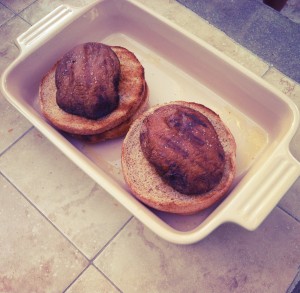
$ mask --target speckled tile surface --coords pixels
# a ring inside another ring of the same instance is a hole
[[[0,154],[22,135],[25,132],[31,127],[31,124],[12,106],[6,101],[0,92],[0,104],[1,112],[0,121],[1,125],[0,132]],[[20,18],[15,16],[10,18],[0,26],[0,39],[2,40],[0,44],[0,54],[1,58],[0,65],[0,74],[2,74],[5,68],[16,58],[19,53],[18,49],[14,42],[15,38],[19,35],[27,30],[31,26]]]
[[[12,106],[0,95],[0,240],[0,293],[64,292],[68,293],[97,292],[176,292],[227,292],[250,293],[258,292],[285,293],[296,278],[300,262],[300,179],[296,181],[269,216],[256,231],[250,232],[232,224],[224,224],[199,243],[185,246],[171,244],[159,238],[138,221],[131,214],[69,160],[39,132]],[[300,85],[289,76],[284,75],[268,62],[237,43],[223,31],[218,29],[195,13],[174,0],[137,0],[142,4],[201,39],[265,80],[288,96],[300,109]],[[64,1],[34,0],[0,0],[0,73],[17,57],[18,49],[14,42],[15,38],[60,4],[84,5],[93,2],[88,0]],[[300,131],[298,130],[290,145],[291,153],[299,160]]]
[[[102,273],[93,266],[91,264],[83,273],[66,291],[66,293],[80,293],[84,292],[93,293],[115,293],[122,292],[112,284],[110,282]]]
[[[30,129],[31,125],[22,115],[5,100],[2,98],[0,98],[0,108],[3,113],[0,119],[1,126],[0,133],[1,140],[0,141],[0,154],[6,149],[22,135],[29,129]]]
[[[3,40],[0,45],[0,52],[1,56],[0,71],[1,75],[4,70],[17,56],[19,52],[18,48],[15,44],[15,40],[19,35],[27,30],[30,26],[27,22],[20,18],[14,16],[7,21],[2,25],[0,27],[0,36],[1,40]]]
[[[0,25],[4,24],[6,22],[12,17],[14,16],[14,13],[11,11],[6,7],[2,4],[0,2]]]
[[[7,7],[13,11],[17,13],[19,13],[26,8],[32,4],[36,0],[25,0],[21,1],[17,0],[2,0],[1,3],[2,3]]]
[[[248,232],[234,225],[224,225],[208,237],[199,243],[183,247],[167,243],[155,236],[136,220],[131,221],[95,261],[96,266],[107,276],[124,292],[204,292],[208,293],[221,292],[255,292],[276,293],[285,292],[287,285],[293,278],[298,268],[300,256],[300,225],[279,209],[275,209],[265,223],[256,232]]]
[[[0,292],[62,292],[74,278],[76,278],[87,265],[87,260],[60,232],[56,230],[50,222],[46,219],[7,181],[0,174],[0,199],[1,203],[0,212],[1,227],[0,240],[0,257],[1,261],[0,272]]]
[[[28,133],[7,152],[0,157],[0,168],[3,174],[35,205],[40,209],[42,213],[78,247],[89,259],[93,258],[114,235],[129,219],[131,215],[100,187],[79,169],[38,132],[34,129]],[[26,166],[21,169],[20,166]]]

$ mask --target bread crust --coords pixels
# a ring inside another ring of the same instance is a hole
[[[145,118],[160,106],[154,107],[142,114],[138,119],[134,121],[123,142],[122,149],[122,168],[125,181],[134,196],[147,205],[158,210],[178,214],[193,214],[209,207],[226,196],[231,186],[235,176],[236,168],[236,164],[235,160],[236,154],[236,145],[235,140],[230,131],[215,112],[200,104],[181,101],[178,101],[169,103],[170,105],[175,104],[189,107],[202,113],[210,120],[216,131],[225,153],[225,169],[220,183],[211,190],[203,194],[189,195],[183,194],[177,191],[163,181],[157,173],[152,165],[148,162],[143,153],[140,144],[139,136],[141,127]]]
[[[57,64],[55,64],[42,80],[39,89],[39,99],[42,112],[46,119],[57,128],[69,133],[84,135],[91,135],[100,133],[108,130],[120,124],[125,121],[137,110],[143,99],[143,92],[145,87],[144,68],[134,54],[125,48],[118,46],[111,46],[112,50],[116,53],[120,61],[120,68],[121,70],[119,86],[119,92],[120,100],[117,109],[105,116],[96,120],[89,119],[68,113],[64,111],[57,105],[56,100],[55,72]]]

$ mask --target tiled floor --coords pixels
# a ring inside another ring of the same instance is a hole
[[[7,102],[1,94],[0,99],[0,249],[0,293],[81,292],[199,292],[203,293],[228,292],[257,292],[282,293],[292,289],[291,284],[296,278],[300,263],[300,182],[299,178],[262,225],[252,233],[232,224],[223,225],[201,242],[186,246],[175,245],[160,239],[146,228],[73,164]],[[252,71],[286,94],[300,107],[300,86],[292,80],[235,42],[192,12],[173,0],[138,0],[159,14],[180,25]],[[0,72],[19,54],[13,40],[56,6],[62,3],[82,5],[92,1],[0,0]],[[291,152],[300,160],[300,130],[291,143]]]

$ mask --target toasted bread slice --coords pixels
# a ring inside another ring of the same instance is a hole
[[[112,50],[115,52],[119,59],[121,72],[119,86],[119,95],[120,99],[118,107],[111,113],[99,119],[95,120],[89,119],[68,113],[64,111],[57,105],[56,100],[55,69],[56,71],[57,62],[41,81],[39,92],[39,95],[41,110],[46,119],[52,123],[57,128],[69,133],[84,135],[90,135],[100,133],[112,128],[120,124],[125,121],[134,113],[141,103],[143,99],[143,94],[145,85],[144,68],[133,53],[122,47],[116,46],[111,46]]]
[[[143,100],[136,111],[136,112],[125,121],[113,128],[98,134],[90,135],[83,135],[69,134],[73,137],[80,140],[91,144],[113,139],[125,136],[134,120],[136,120],[148,107],[148,88],[146,84],[145,89],[143,95]]]
[[[231,186],[235,176],[236,166],[235,160],[236,152],[236,147],[235,140],[229,129],[225,125],[217,114],[201,104],[178,101],[169,104],[177,104],[189,107],[200,112],[207,117],[212,124],[216,131],[225,153],[225,169],[220,182],[213,189],[208,192],[203,194],[189,195],[183,194],[177,191],[163,181],[154,168],[145,157],[140,146],[140,130],[144,120],[147,116],[154,112],[157,107],[152,108],[141,115],[138,119],[134,121],[123,142],[122,149],[122,167],[124,178],[134,196],[147,205],[158,210],[172,213],[183,214],[193,214],[209,207],[226,196]]]

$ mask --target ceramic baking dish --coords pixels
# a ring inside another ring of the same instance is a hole
[[[143,223],[159,236],[171,242],[183,244],[193,243],[202,239],[223,223],[233,222],[249,230],[253,230],[259,226],[298,177],[300,173],[300,166],[290,153],[289,144],[298,126],[298,111],[295,105],[284,95],[250,72],[204,42],[163,18],[134,0],[106,0],[96,2],[83,8],[76,8],[64,5],[57,8],[16,39],[21,53],[2,76],[2,92],[17,109],[58,148]],[[206,105],[218,113],[230,129],[235,137],[237,145],[237,174],[233,187],[228,195],[222,202],[207,210],[192,216],[178,216],[155,211],[143,205],[132,196],[123,180],[120,159],[122,139],[94,145],[88,145],[65,137],[44,120],[40,113],[37,101],[39,83],[42,77],[63,54],[77,44],[88,41],[97,41],[112,45],[123,46],[134,52],[144,66],[149,90],[150,106],[174,100],[194,101]]]

